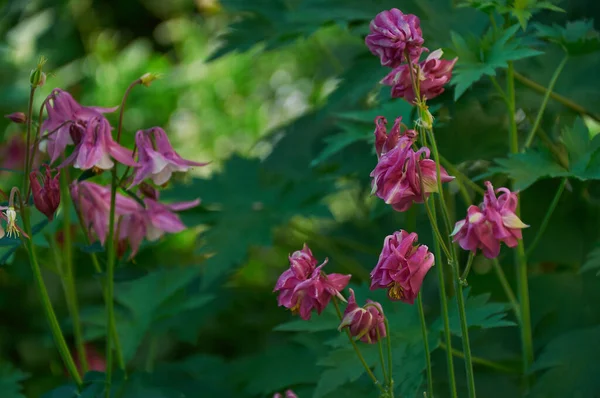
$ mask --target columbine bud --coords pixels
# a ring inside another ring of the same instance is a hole
[[[145,182],[143,182],[139,185],[140,191],[144,196],[145,197],[150,198],[154,200],[158,200],[160,194],[158,190],[151,185]]]
[[[60,203],[60,193],[59,178],[60,172],[57,172],[53,178],[49,167],[45,164],[45,174],[44,176],[37,170],[30,172],[30,180],[34,203],[36,208],[50,220],[52,220],[57,209]],[[43,183],[43,187],[40,181],[40,179]]]
[[[341,323],[337,330],[348,327],[352,336],[368,344],[373,344],[379,341],[379,339],[386,336],[385,321],[382,308],[380,304],[367,299],[367,304],[363,307],[359,307],[356,303],[354,292],[352,289],[349,289],[350,293],[347,306]]]
[[[149,87],[152,82],[162,77],[161,76],[160,74],[152,73],[146,73],[140,77],[141,83],[142,84],[147,87]]]
[[[9,119],[13,122],[19,124],[25,124],[27,121],[27,116],[22,112],[15,112],[4,116]]]
[[[42,70],[43,67],[46,62],[47,61],[45,57],[41,57],[36,68],[37,69],[32,70],[31,74],[30,75],[30,83],[32,87],[42,87],[45,83],[46,79],[46,75]]]

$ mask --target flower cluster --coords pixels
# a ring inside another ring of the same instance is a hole
[[[438,191],[436,164],[433,160],[429,159],[430,153],[429,149],[424,147],[416,151],[412,148],[417,136],[417,132],[413,130],[407,130],[401,135],[400,131],[401,117],[397,118],[389,134],[387,134],[386,126],[387,122],[385,118],[380,116],[375,119],[375,145],[378,157],[378,163],[370,175],[372,179],[372,192],[389,204],[396,210],[402,212],[408,210],[413,203],[422,203],[433,192]],[[454,179],[440,165],[440,175],[442,182],[448,182]]]
[[[349,328],[350,334],[364,342],[370,344],[376,343],[381,338],[386,337],[386,333],[385,320],[383,310],[379,303],[367,299],[367,304],[363,307],[359,307],[356,302],[354,291],[349,288],[350,294],[341,324],[339,325],[338,330],[345,328]]]
[[[452,74],[452,70],[457,59],[451,61],[440,59],[443,53],[441,49],[435,50],[423,61],[419,62],[421,54],[429,50],[421,46],[424,42],[421,31],[419,18],[411,14],[404,14],[399,10],[395,8],[379,13],[370,24],[370,34],[366,36],[365,41],[371,52],[379,57],[382,65],[394,68],[381,82],[392,87],[392,98],[402,98],[411,103],[421,98],[432,99],[444,92],[444,85],[450,81]],[[415,87],[419,95],[415,93]]]
[[[518,240],[522,238],[522,229],[529,226],[524,224],[515,213],[518,205],[518,195],[506,188],[500,188],[495,191],[491,182],[486,181],[486,191],[483,202],[478,206],[471,205],[468,209],[466,218],[456,223],[452,235],[454,240],[465,250],[476,252],[479,248],[487,258],[496,258],[500,252],[500,243],[504,242],[507,246],[512,248],[517,246]],[[497,198],[496,193],[502,193]]]
[[[50,163],[43,165],[44,173],[36,167],[28,174],[35,208],[52,220],[61,200],[59,174],[49,166],[62,158],[59,170],[71,165],[75,168],[85,170],[92,169],[97,173],[114,167],[116,162],[134,169],[131,176],[121,179],[130,182],[128,196],[117,192],[116,196],[114,236],[119,255],[128,247],[132,248],[130,258],[137,253],[144,238],[150,241],[155,241],[165,234],[183,231],[186,227],[175,212],[195,207],[199,204],[199,200],[184,203],[164,204],[159,201],[159,193],[146,179],[157,185],[163,185],[169,181],[173,172],[184,172],[195,166],[203,166],[207,164],[183,159],[173,148],[164,130],[158,127],[138,131],[135,138],[136,152],[122,146],[112,136],[113,128],[104,114],[114,112],[117,108],[90,107],[81,105],[68,92],[55,88],[43,103],[48,116],[40,126],[40,135],[36,140],[41,150],[47,151]],[[98,239],[103,246],[109,235],[111,195],[111,186],[103,186],[87,180],[74,180],[70,186],[70,194],[89,237]],[[9,236],[21,232],[16,223],[16,211],[10,205],[2,216],[7,222]],[[24,123],[23,115],[17,113],[6,116],[16,123]],[[71,152],[67,154],[68,146],[75,146]]]

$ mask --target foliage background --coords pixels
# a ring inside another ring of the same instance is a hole
[[[190,230],[145,247],[133,263],[120,263],[116,288],[119,328],[132,376],[124,383],[124,397],[173,397],[177,396],[264,397],[291,386],[302,397],[367,397],[372,387],[336,330],[334,313],[326,313],[310,322],[299,322],[278,306],[271,290],[278,275],[288,265],[286,256],[306,242],[319,258],[330,258],[329,272],[352,273],[358,300],[385,298],[366,289],[367,276],[376,262],[384,237],[401,228],[417,230],[422,244],[433,244],[423,209],[398,214],[370,195],[369,174],[377,161],[372,147],[373,119],[382,113],[389,121],[402,114],[407,124],[411,117],[409,105],[392,98],[378,83],[386,72],[362,43],[371,18],[381,10],[397,7],[420,16],[428,48],[444,47],[448,54],[459,51],[449,32],[476,39],[482,36],[491,22],[484,12],[457,7],[449,0],[309,0],[83,1],[3,1],[0,22],[0,111],[5,114],[26,109],[29,71],[41,54],[49,58],[48,70],[53,70],[37,103],[55,86],[70,90],[83,104],[116,105],[128,84],[147,71],[164,73],[164,79],[132,93],[125,116],[126,143],[137,129],[163,125],[183,157],[213,162],[190,178],[179,178],[162,197],[179,201],[201,197],[203,206],[182,216]],[[590,155],[586,178],[571,178],[545,234],[530,258],[530,282],[536,359],[531,397],[600,397],[600,383],[594,373],[600,357],[600,285],[594,269],[600,267],[600,169],[597,139],[578,148],[573,142],[585,135],[600,107],[599,51],[570,59],[554,90],[589,110],[585,118],[551,99],[541,126],[571,165]],[[435,128],[441,153],[463,173],[479,182],[489,174],[499,186],[516,173],[522,182],[522,219],[530,226],[523,239],[532,240],[564,174],[550,172],[548,164],[528,156],[520,162],[493,161],[507,156],[508,121],[505,108],[488,78],[477,81],[455,103],[451,87],[432,104],[439,125]],[[73,396],[40,309],[24,251],[4,246],[0,274],[0,398]],[[496,369],[476,362],[477,387],[482,397],[519,396],[519,333],[490,262],[478,256],[470,279],[468,311],[474,355],[497,363]],[[392,321],[397,387],[402,397],[421,396],[424,356],[416,309],[405,304],[384,304]],[[101,294],[84,249],[76,257],[79,295],[86,339],[102,353],[104,333]],[[526,44],[544,54],[516,62],[517,71],[545,86],[562,56],[560,49],[534,38],[535,27],[528,23]],[[423,285],[437,389],[443,397],[446,364],[439,339],[437,280],[432,271]],[[566,13],[538,12],[534,21],[549,24],[598,17],[600,6],[593,0],[579,0],[559,3]],[[519,130],[524,138],[541,103],[541,94],[518,83]],[[60,283],[51,261],[46,261],[45,276],[66,334],[70,329]],[[5,141],[23,132],[3,119],[0,126]],[[452,183],[454,214],[461,216],[467,207]],[[59,221],[48,225],[35,243],[45,248]],[[504,253],[499,260],[514,287],[512,256]],[[93,398],[100,386],[98,375],[89,374],[87,395]],[[16,173],[3,172],[2,189],[15,185]],[[456,357],[457,380],[462,380],[462,360]],[[502,66],[492,68],[503,85]],[[366,357],[375,364],[377,353],[367,350]]]

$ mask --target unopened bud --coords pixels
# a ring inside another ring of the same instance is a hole
[[[149,87],[152,82],[162,77],[162,75],[161,74],[151,73],[146,73],[140,77],[141,83],[147,87]]]
[[[158,200],[159,196],[159,191],[156,189],[151,185],[145,182],[142,182],[139,187],[141,192],[144,196],[154,200]]]
[[[15,112],[4,116],[9,119],[13,122],[19,124],[25,124],[27,121],[27,116],[22,112]]]
[[[45,57],[41,57],[36,68],[37,69],[32,70],[31,74],[30,75],[30,83],[32,87],[41,87],[45,84],[46,78],[46,74],[42,71],[43,67],[46,62],[47,61]]]
[[[37,170],[31,172],[29,177],[30,181],[34,204],[36,208],[50,220],[52,220],[57,209],[60,203],[60,187],[59,178],[60,172],[57,172],[54,177],[49,167],[45,164],[45,172],[43,175]]]

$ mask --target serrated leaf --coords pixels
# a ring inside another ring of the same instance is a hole
[[[489,302],[491,294],[487,293],[476,296],[469,296],[470,288],[466,288],[462,291],[465,298],[465,307],[467,320],[469,328],[474,327],[485,329],[502,327],[515,326],[514,322],[506,320],[507,312],[509,308],[508,304]],[[461,336],[461,329],[456,300],[456,297],[452,297],[448,306],[449,310],[450,331],[457,336]],[[432,324],[431,328],[441,332],[443,329],[443,323],[440,317]]]
[[[597,370],[600,366],[600,326],[584,329],[574,330],[564,334],[551,341],[544,349],[530,369],[533,372],[545,370],[537,379],[530,394],[532,398],[590,397],[595,396],[600,389],[600,380],[597,376]]]
[[[319,380],[313,397],[318,398],[322,397],[334,391],[345,384],[358,380],[365,373],[365,369],[361,364],[356,356],[356,352],[350,347],[331,352],[328,356],[319,361],[318,364],[330,368],[323,372]],[[369,346],[361,345],[361,352],[367,364],[371,367],[377,363],[379,356],[376,346],[372,345]]]
[[[455,32],[451,32],[452,41],[454,45],[454,51],[459,58],[453,71],[452,84],[456,86],[455,91],[455,101],[470,87],[484,76],[495,76],[497,69],[507,68],[509,61],[514,61],[542,54],[542,52],[525,46],[520,38],[513,37],[520,25],[514,25],[499,33],[491,27],[481,39],[473,37],[468,41]]]
[[[26,398],[22,393],[22,387],[21,383],[25,380],[29,378],[29,375],[7,363],[2,363],[0,366],[0,395],[4,398]]]
[[[540,152],[532,150],[527,152],[511,155],[505,159],[495,159],[494,161],[498,166],[492,167],[488,170],[492,173],[500,172],[506,174],[514,180],[514,188],[517,190],[523,190],[527,188],[538,180],[544,178],[566,177],[571,175],[571,173],[556,163],[547,152]]]
[[[576,56],[592,53],[600,49],[600,33],[594,29],[593,20],[578,20],[580,21],[567,22],[564,28],[554,23],[552,26],[540,24],[534,25],[537,32],[537,36],[541,38],[560,45],[569,55]]]

